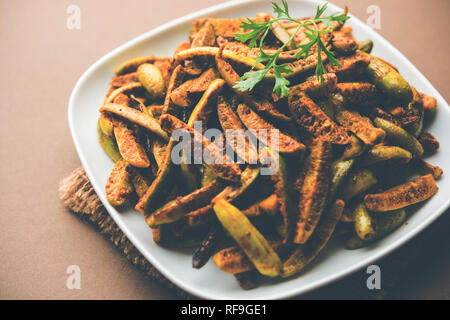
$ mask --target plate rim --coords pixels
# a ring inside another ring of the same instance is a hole
[[[83,153],[75,127],[73,114],[75,109],[74,101],[83,83],[99,66],[112,57],[127,49],[178,25],[211,13],[218,13],[222,10],[265,1],[257,0],[232,0],[193,12],[172,20],[139,35],[108,52],[92,64],[88,68],[79,78],[70,95],[68,106],[68,119],[70,131],[80,161],[93,187],[110,216],[133,244],[148,261],[171,282],[192,295],[205,299],[230,299],[227,297],[218,295],[214,293],[206,293],[194,288],[180,280],[170,272],[140,244],[126,224],[116,218],[115,209],[110,206],[105,197],[102,188],[98,185]],[[387,245],[378,252],[352,266],[303,286],[301,290],[292,289],[277,293],[267,294],[262,299],[283,299],[301,295],[338,280],[361,269],[365,266],[379,260],[405,244],[418,235],[450,207],[450,197],[415,228],[411,230],[401,238]],[[410,62],[408,58],[404,55],[386,39],[353,15],[349,14],[355,23],[365,25],[367,31],[375,42],[383,42],[390,52],[402,59],[404,63],[414,73],[418,73],[433,92],[433,96],[439,100],[446,101],[426,77]],[[326,2],[322,0],[289,0],[296,2],[303,2],[315,4],[322,4]],[[333,10],[344,10],[333,3],[328,1]]]

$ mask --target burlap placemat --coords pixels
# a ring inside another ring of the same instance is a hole
[[[146,276],[175,291],[180,299],[194,299],[196,298],[177,287],[168,280],[153,267],[132,244],[115,223],[101,203],[82,167],[78,167],[61,182],[59,190],[60,196],[66,206],[76,215],[95,226],[97,230],[110,240],[128,259],[131,263],[138,267]],[[382,269],[382,290],[367,290],[366,281],[368,276],[364,270],[356,273],[315,292],[300,297],[300,298],[327,299],[382,299],[398,282],[402,273],[409,263],[413,263],[417,258],[421,249],[420,242],[409,243],[387,257],[376,263]]]

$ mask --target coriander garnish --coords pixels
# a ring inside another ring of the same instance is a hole
[[[325,46],[320,37],[321,34],[330,33],[333,31],[332,21],[342,24],[349,18],[346,13],[334,13],[328,16],[322,16],[327,7],[327,3],[317,7],[316,13],[314,17],[306,20],[298,21],[290,16],[288,5],[286,0],[282,0],[282,8],[277,3],[272,2],[273,9],[277,17],[267,22],[257,23],[249,18],[241,23],[241,28],[246,31],[251,31],[247,33],[235,34],[235,39],[244,43],[249,42],[250,49],[254,48],[258,46],[259,50],[255,63],[251,71],[245,73],[234,86],[242,91],[252,90],[259,82],[263,80],[264,76],[272,69],[275,77],[275,82],[273,90],[279,97],[287,96],[289,92],[289,80],[284,77],[283,73],[287,74],[293,71],[287,67],[288,63],[277,64],[277,60],[279,55],[300,29],[304,26],[306,37],[311,40],[307,43],[297,47],[302,49],[293,56],[296,59],[306,58],[314,45],[317,44],[317,63],[315,71],[315,75],[322,80],[326,71],[321,54],[324,51],[331,66],[340,66],[333,53]],[[284,44],[274,54],[268,54],[263,51],[266,36],[271,29],[273,23],[282,20],[290,21],[298,24],[296,30]],[[265,68],[257,71],[253,70],[258,63],[265,63]],[[327,25],[327,29],[321,30],[318,27],[318,23],[323,23]]]

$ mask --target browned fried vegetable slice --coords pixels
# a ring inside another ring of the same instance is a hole
[[[223,45],[225,46],[225,50],[231,51],[243,56],[247,56],[256,57],[256,55],[255,54],[251,54],[252,50],[244,43],[242,43],[238,41],[234,41],[226,39],[220,36],[216,38],[216,40],[218,47],[219,47]],[[256,49],[259,50],[259,48]]]
[[[176,221],[185,215],[186,213],[204,206],[210,202],[213,198],[223,187],[223,181],[219,180],[215,180],[209,184],[183,197],[178,198],[174,201],[170,202],[146,218],[146,223],[151,227]]]
[[[101,146],[107,155],[115,162],[116,162],[121,159],[121,155],[117,146],[116,142],[115,142],[113,137],[108,136],[102,132],[100,125],[100,120],[99,118],[97,129],[98,136],[99,142]]]
[[[365,107],[374,107],[376,100],[376,94],[375,85],[370,83],[360,82],[352,82],[348,83],[341,83],[337,84],[337,88],[339,92],[344,98],[346,102],[352,105],[360,106]]]
[[[418,137],[421,132],[423,128],[424,114],[424,109],[422,103],[422,99],[418,91],[411,85],[412,96],[412,100],[408,104],[406,108],[407,118],[411,120],[405,121],[404,126],[413,136]]]
[[[359,238],[366,241],[372,239],[376,235],[376,231],[377,227],[375,219],[373,219],[363,203],[359,203],[355,206],[353,214],[354,220],[354,225],[355,231]]]
[[[245,128],[238,116],[224,99],[219,99],[217,110],[218,118],[222,128],[225,133],[227,142],[241,159],[250,164],[257,164],[258,156],[255,144],[250,139],[249,135],[244,134]]]
[[[143,88],[142,84],[138,82],[133,82],[116,89],[109,94],[105,100],[105,104],[107,104],[113,102],[119,95],[124,94],[138,90]]]
[[[174,52],[174,56],[175,55],[180,52],[184,50],[189,49],[191,47],[191,43],[187,41],[183,41],[185,42],[181,42],[176,48]]]
[[[161,245],[165,242],[165,238],[164,231],[160,230],[163,228],[159,227],[158,227],[150,229],[152,230],[153,241],[157,244]]]
[[[208,24],[212,25],[216,35],[227,38],[234,38],[234,33],[238,33],[243,31],[240,26],[244,18],[229,19],[207,18],[201,18],[194,21],[191,29],[190,38],[193,39],[196,37],[197,33],[201,31],[204,25]]]
[[[255,270],[250,270],[245,272],[234,274],[235,279],[237,280],[241,288],[245,290],[249,290],[253,289],[257,287],[259,282],[258,276],[258,272]]]
[[[358,47],[358,44],[354,38],[352,34],[352,28],[347,26],[343,26],[340,30],[333,31],[332,34],[332,38],[331,42],[333,47],[338,51],[345,54],[348,54],[356,51]]]
[[[211,67],[202,73],[199,77],[194,79],[189,89],[188,90],[189,94],[192,94],[204,92],[214,80],[215,80],[221,77],[217,70],[213,67]]]
[[[152,183],[144,195],[139,200],[135,207],[136,210],[145,215],[150,213],[163,205],[172,190],[173,182],[173,177],[176,173],[177,166],[176,168],[171,160],[171,151],[174,144],[174,140],[170,140],[164,157],[164,161],[159,168],[157,176]]]
[[[170,98],[173,103],[181,107],[186,107],[190,106],[192,102],[190,98],[188,96],[188,90],[190,87],[193,81],[193,79],[189,79],[172,91],[171,95],[170,93]]]
[[[209,119],[209,117],[213,111],[214,107],[216,106],[216,102],[218,95],[222,90],[226,82],[222,79],[214,79],[210,84],[200,100],[192,112],[187,125],[193,127],[195,121],[202,121],[206,126],[206,123]]]
[[[128,84],[137,82],[139,81],[136,72],[132,72],[134,73],[131,73],[123,75],[113,77],[111,81],[110,80],[110,85],[113,87],[121,87]]]
[[[383,130],[374,126],[369,118],[363,116],[357,112],[343,109],[338,111],[336,117],[336,121],[347,130],[352,132],[367,145],[372,145],[380,143],[383,141],[386,134]]]
[[[181,249],[192,248],[200,244],[200,238],[191,232],[193,231],[188,229],[179,221],[174,223],[161,225],[152,229],[154,242],[161,246],[168,248],[174,248]]]
[[[293,177],[282,155],[278,155],[278,173],[271,175],[271,179],[274,185],[274,193],[277,197],[277,199],[279,206],[279,210],[282,217],[281,234],[283,238],[283,242],[286,243],[292,238],[295,221],[295,217],[296,211],[295,203],[292,192]]]
[[[364,203],[368,210],[376,212],[381,212],[390,211],[406,207],[413,204],[426,200],[438,192],[438,188],[432,175],[428,174],[414,179],[378,194],[367,194],[364,198]]]
[[[440,145],[438,141],[432,134],[427,132],[422,132],[418,138],[418,139],[420,143],[423,147],[424,151],[427,155],[435,153],[438,149],[439,149]]]
[[[202,125],[202,134],[203,132],[216,104],[218,94],[219,94],[225,85],[225,81],[221,79],[215,79],[211,83],[207,89],[204,93],[202,97],[193,110],[191,114],[186,126],[193,127],[196,121],[201,121]],[[189,163],[186,158],[183,151],[183,160],[180,165],[181,173],[185,180],[185,185],[187,192],[195,190],[199,184],[198,181],[196,168]]]
[[[119,120],[114,122],[114,133],[120,153],[125,160],[135,167],[146,168],[150,166],[150,161],[147,156],[145,150],[139,143],[135,134],[135,131],[131,124],[124,122],[126,121]]]
[[[172,91],[171,96],[172,101],[176,104],[182,107],[186,107],[192,105],[192,94],[200,93],[205,91],[214,80],[220,77],[215,68],[209,68],[204,72],[197,78],[188,80]]]
[[[355,135],[351,134],[350,137],[350,142],[345,148],[343,153],[341,157],[342,160],[352,159],[360,155],[365,152],[367,148],[365,144],[358,138]]]
[[[396,229],[406,220],[406,213],[404,209],[400,209],[394,211],[377,215],[376,220],[376,227],[375,234],[368,240],[362,240],[359,236],[355,235],[353,236],[347,241],[346,246],[349,249],[357,249],[363,247],[384,236]]]
[[[341,95],[333,93],[334,94],[321,94],[321,96],[316,98],[315,102],[330,119],[335,120],[337,110],[341,109],[342,108],[343,98]]]
[[[345,180],[353,166],[355,159],[343,160],[339,159],[332,163],[331,170],[331,178],[328,198],[333,199],[339,188]]]
[[[300,193],[300,198],[298,208],[299,212],[299,216],[293,242],[297,243],[304,244],[312,234],[319,220],[326,203],[330,179],[330,169],[332,154],[331,144],[327,141],[322,139],[315,139],[311,147],[311,152],[307,160],[305,176],[303,182]]]
[[[162,114],[168,114],[177,115],[179,111],[177,107],[173,102],[171,98],[171,95],[175,88],[179,87],[183,81],[184,78],[186,73],[185,69],[180,65],[178,65],[173,71],[170,78],[169,83],[167,87],[165,100],[164,101],[164,105],[163,109]]]
[[[230,202],[231,202],[241,197],[245,192],[256,180],[260,173],[260,167],[248,166],[242,173],[240,180],[240,184],[233,184],[228,186],[214,198],[211,202],[213,203],[221,198],[225,199]],[[196,226],[203,225],[210,220],[210,217],[213,212],[213,205],[209,204],[199,209],[189,212],[185,216],[186,223],[190,226]],[[209,169],[206,166],[205,169]]]
[[[286,68],[292,70],[292,72],[286,73],[282,73],[283,76],[287,78],[293,78],[304,74],[311,71],[316,67],[318,60],[317,54],[312,54],[304,59],[300,59],[292,62],[287,63]],[[272,68],[267,73],[264,77],[265,81],[269,80],[274,81],[275,79],[275,74]],[[327,60],[326,54],[322,52],[321,57],[324,62]]]
[[[283,264],[283,271],[281,275],[283,277],[289,277],[303,270],[320,252],[325,246],[333,233],[334,230],[341,217],[345,205],[344,201],[337,199],[330,208],[325,211],[316,228],[316,230],[312,235],[307,243],[299,246]]]
[[[362,158],[360,162],[361,167],[370,165],[384,161],[391,160],[395,160],[402,164],[408,163],[412,158],[412,154],[408,151],[402,148],[394,146],[376,145],[371,148]]]
[[[346,201],[351,199],[356,196],[359,195],[373,187],[377,182],[376,178],[372,171],[365,169],[361,169],[351,174],[347,180],[347,183],[342,186],[339,191],[338,196]]]
[[[154,118],[158,120],[159,120],[160,117],[163,111],[164,107],[163,105],[152,105],[147,107],[147,113]]]
[[[391,63],[379,57],[375,57],[379,60],[388,65],[393,69],[398,72],[399,72],[398,68]],[[373,55],[372,57],[374,57]],[[370,57],[370,54],[369,55]]]
[[[185,60],[197,57],[207,56],[214,57],[218,54],[220,48],[214,47],[198,47],[196,48],[192,48],[179,52],[174,58],[176,63],[180,63]],[[253,67],[256,61],[254,58],[244,56],[230,50],[224,50],[222,54],[223,58],[248,67]],[[260,63],[255,66],[255,70],[263,69],[264,65]]]
[[[246,31],[241,28],[242,21],[246,20],[246,18],[225,19],[221,18],[202,18],[194,20],[192,26],[189,38],[192,40],[205,24],[209,23],[213,26],[216,37],[221,37],[229,39],[235,39],[235,33],[242,33]],[[270,20],[270,15],[266,14],[259,14],[255,16],[257,17],[250,18],[254,21],[258,23],[266,22]]]
[[[369,112],[370,116],[372,119],[377,118],[377,117],[393,123],[396,125],[399,125],[400,123],[398,119],[392,114],[381,109],[382,108],[374,107],[376,108],[372,108]]]
[[[211,216],[213,213],[213,206],[214,205],[210,204],[208,205],[203,207],[196,210],[190,212],[186,214],[184,218],[183,218],[188,226],[194,227],[203,226],[210,222],[211,220]]]
[[[424,154],[424,149],[418,140],[412,135],[402,128],[386,120],[379,118],[375,118],[374,122],[376,126],[382,129],[386,132],[386,138],[394,144],[404,148],[411,152],[415,157],[420,157]]]
[[[198,57],[200,58],[190,59],[185,61],[184,64],[184,68],[186,75],[193,76],[193,77],[200,76],[204,70],[204,67],[207,67],[208,65],[203,58],[204,57]]]
[[[281,153],[292,154],[302,154],[305,150],[305,146],[301,143],[297,141],[289,136],[284,134],[276,128],[271,124],[263,119],[249,107],[245,104],[240,104],[237,109],[239,117],[245,126],[249,129],[254,130],[255,133],[258,133],[258,130],[267,130],[267,134],[257,134],[258,138],[267,146],[272,146],[272,141],[271,137],[275,130],[278,135],[278,146],[274,148]]]
[[[214,255],[213,259],[217,267],[218,267],[223,271],[234,275],[252,270],[254,270],[254,266],[242,249],[238,246],[233,246],[221,250]],[[282,248],[282,243],[278,241],[269,241],[270,246],[276,251]]]
[[[155,139],[152,144],[152,153],[159,169],[163,165],[166,152],[168,146],[166,142],[160,139]]]
[[[104,135],[111,139],[114,139],[114,131],[113,116],[110,114],[101,112],[99,118],[98,126]]]
[[[388,97],[404,105],[408,104],[412,98],[412,91],[407,81],[391,66],[384,61],[378,58],[362,52],[361,54],[368,56],[370,60],[367,70],[367,74],[371,82],[375,84],[380,91]]]
[[[370,54],[373,48],[373,41],[369,39],[370,40],[366,40],[359,42],[358,43],[358,50],[362,51],[366,53]]]
[[[191,136],[191,143],[194,144],[194,148],[198,147],[194,142],[194,133],[201,141],[202,149],[207,149],[208,153],[214,158],[215,162],[211,164],[205,163],[216,171],[217,175],[226,180],[238,182],[241,171],[237,163],[232,163],[222,151],[213,143],[207,139],[199,132],[195,133],[194,129],[175,117],[168,114],[161,116],[160,121],[162,128],[171,135],[176,130],[185,129]],[[196,152],[194,149],[194,155]]]
[[[323,81],[314,76],[309,78],[304,82],[290,88],[293,91],[303,91],[310,96],[317,97],[325,96],[330,92],[335,91],[337,83],[337,76],[333,73],[328,73],[323,75]]]
[[[435,180],[439,179],[441,178],[443,174],[443,170],[439,166],[435,166],[422,159],[415,159],[412,164],[413,168],[423,175],[430,174],[432,174]]]
[[[350,78],[360,74],[366,69],[370,62],[369,57],[358,51],[353,55],[349,56],[345,56],[337,58],[340,66],[333,66],[327,65],[328,72],[334,72],[340,80]]]
[[[128,106],[132,107],[131,106],[131,99],[125,94],[121,93],[117,95],[113,102],[113,103],[120,104]]]
[[[129,98],[130,98],[130,106],[140,111],[142,111],[151,115],[148,111],[148,108],[144,105],[149,102],[148,101],[147,97],[137,97],[133,94],[131,94]]]
[[[101,112],[109,112],[124,118],[143,127],[152,132],[156,134],[164,140],[167,141],[169,140],[167,133],[161,129],[160,125],[157,120],[148,115],[133,108],[128,107],[124,105],[110,103],[103,105],[100,109]]]
[[[153,65],[159,69],[164,80],[165,85],[166,89],[168,86],[172,70],[172,59],[160,59],[153,62]]]
[[[433,114],[436,112],[437,106],[437,100],[433,97],[423,93],[420,93],[420,96],[422,101],[422,105],[426,113]]]
[[[191,45],[192,48],[199,47],[210,47],[214,46],[216,41],[215,39],[215,35],[214,28],[213,24],[208,20],[200,29],[195,35],[193,38]]]
[[[222,250],[215,254],[213,259],[215,264],[219,268],[224,272],[232,274],[236,274],[250,270],[254,268],[252,263],[247,257],[240,247],[234,246]]]
[[[240,179],[240,185],[232,185],[228,186],[220,193],[214,198],[212,202],[216,202],[219,198],[223,198],[228,201],[232,201],[244,194],[247,189],[253,184],[260,174],[260,167],[256,166],[247,166],[245,170],[242,173]]]
[[[105,187],[106,197],[110,204],[117,207],[123,205],[130,197],[133,192],[133,187],[131,183],[131,166],[128,162],[123,159],[119,159],[121,160],[117,161],[108,179]]]
[[[284,44],[286,44],[286,48],[289,50],[295,50],[296,48],[294,41],[290,41],[290,35],[279,22],[276,22],[272,23],[272,31],[273,33],[277,38],[279,40]]]
[[[247,217],[266,216],[273,216],[277,213],[279,212],[280,204],[280,203],[276,194],[271,194],[270,196],[262,200],[242,211]]]
[[[115,74],[119,76],[127,73],[131,73],[136,71],[140,65],[144,64],[145,63],[149,63],[153,64],[158,61],[169,61],[170,59],[171,58],[148,56],[150,57],[146,57],[134,58],[125,62],[117,67],[115,70]]]
[[[414,111],[412,109],[400,106],[395,106],[397,107],[392,107],[388,108],[390,114],[395,120],[393,121],[390,119],[384,117],[380,117],[392,122],[405,128],[412,132],[412,127],[417,127],[418,123],[420,125],[421,116],[418,111],[416,107]]]
[[[143,197],[146,191],[147,191],[151,184],[151,180],[150,180],[136,169],[132,167],[131,180],[132,182],[137,195],[140,197]]]
[[[341,221],[346,223],[350,223],[355,222],[354,212],[353,212],[349,209],[347,207],[345,208],[344,209],[341,217]],[[343,232],[344,234],[349,232],[353,231],[354,228],[351,229],[347,226],[348,229],[344,229]]]
[[[315,137],[321,137],[335,144],[346,144],[350,143],[350,137],[346,130],[345,130],[328,117],[315,102],[308,97],[304,92],[294,91],[290,92],[288,101],[289,107],[297,123],[306,131]]]
[[[271,277],[275,277],[279,275],[281,271],[281,263],[280,259],[268,242],[263,236],[252,224],[244,214],[238,209],[223,199],[219,199],[214,206],[214,210],[218,218],[222,225],[234,239],[259,272],[264,275]]]
[[[285,122],[290,120],[290,118],[276,109],[272,103],[266,99],[258,97],[251,95],[247,92],[243,92],[238,89],[234,87],[236,83],[240,77],[229,63],[224,60],[223,53],[223,46],[219,49],[215,58],[216,62],[216,66],[223,78],[227,83],[234,91],[240,97],[247,103],[264,116],[272,119],[276,121],[280,121]]]

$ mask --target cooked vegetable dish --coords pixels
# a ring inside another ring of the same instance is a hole
[[[381,58],[370,54],[374,43],[370,40],[358,41],[353,37],[352,28],[346,25],[347,12],[325,16],[326,5],[317,8],[316,16],[298,19],[290,17],[286,1],[273,5],[275,16],[262,12],[253,17],[232,19],[204,18],[193,21],[188,41],[179,44],[172,57],[139,57],[126,61],[116,68],[98,118],[98,137],[101,146],[115,164],[104,188],[110,204],[118,208],[132,206],[143,215],[156,243],[167,248],[193,247],[193,268],[202,268],[210,259],[224,272],[234,275],[244,289],[251,289],[266,277],[289,277],[301,274],[332,238],[345,237],[347,249],[357,249],[368,245],[392,232],[407,220],[410,206],[428,199],[438,192],[436,182],[443,174],[442,169],[422,159],[438,150],[439,142],[426,128],[432,120],[437,107],[436,99],[418,91],[404,79],[397,68]]]

